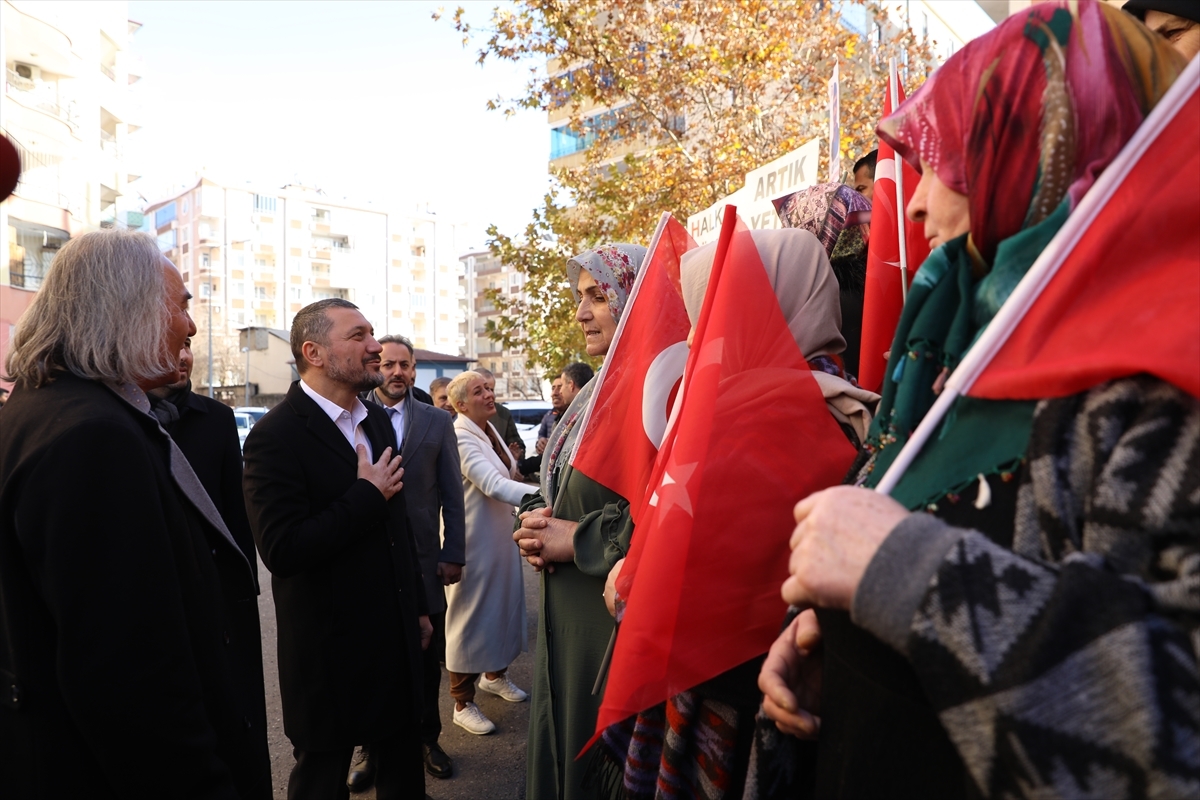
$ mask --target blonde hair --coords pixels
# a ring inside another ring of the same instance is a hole
[[[466,371],[452,378],[447,386],[447,394],[452,405],[457,411],[458,403],[467,401],[467,387],[470,381],[474,379],[485,380],[484,376],[477,371]]]
[[[5,367],[7,380],[34,387],[50,382],[56,370],[66,370],[84,379],[138,383],[158,378],[177,368],[178,354],[165,351],[171,316],[166,299],[166,288],[161,254],[154,239],[143,232],[109,229],[88,233],[68,241],[56,255],[38,293],[17,323]]]

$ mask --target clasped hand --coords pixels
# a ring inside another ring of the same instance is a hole
[[[520,514],[521,527],[512,535],[522,555],[536,571],[554,572],[553,562],[565,562],[574,560],[574,534],[578,523],[553,518],[550,508],[540,508]]]
[[[375,463],[370,462],[365,446],[360,444],[356,446],[358,466],[357,477],[368,481],[377,487],[387,501],[402,489],[403,485],[402,479],[404,471],[400,466],[401,458],[398,454],[392,458],[392,447],[386,448]]]

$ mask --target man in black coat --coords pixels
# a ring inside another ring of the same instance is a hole
[[[146,392],[175,378],[182,341],[196,330],[187,313],[188,294],[177,270],[161,257],[154,239],[132,231],[104,230],[77,237],[63,247],[14,335],[6,371],[16,383],[0,429],[0,796],[8,800],[28,798],[271,798],[257,600],[251,568],[178,448],[151,414]]]
[[[149,395],[153,413],[184,454],[221,516],[227,527],[257,573],[257,555],[246,512],[242,487],[242,456],[236,421],[231,408],[211,398],[194,393],[191,389],[190,376],[194,363],[190,336],[180,352],[178,379],[167,386],[152,390]]]
[[[380,351],[369,323],[351,302],[331,298],[304,307],[292,322],[291,347],[301,379],[292,384],[286,398],[255,425],[245,443],[244,488],[250,523],[263,562],[270,571],[277,615],[280,682],[285,732],[294,745],[296,761],[287,787],[289,800],[323,800],[347,796],[346,776],[355,744],[368,744],[377,763],[377,798],[422,798],[425,792],[419,723],[422,704],[421,653],[432,633],[416,550],[407,519],[395,434],[383,409],[363,404],[357,394],[380,384]]]
[[[438,703],[445,648],[445,586],[459,582],[465,562],[465,515],[462,476],[456,437],[449,413],[418,401],[413,391],[416,367],[415,352],[411,341],[399,335],[380,338],[383,384],[362,395],[363,402],[381,407],[388,415],[400,442],[405,475],[405,504],[416,544],[434,632],[423,659],[424,702],[421,727],[426,772],[437,778],[449,778],[454,765],[439,744],[442,727]],[[374,777],[374,765],[365,746],[360,761],[353,768],[347,781],[352,792],[368,789]]]

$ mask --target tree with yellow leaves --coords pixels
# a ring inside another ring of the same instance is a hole
[[[827,83],[837,62],[841,78],[841,151],[844,165],[876,147],[874,130],[886,88],[888,58],[895,57],[908,66],[906,88],[911,91],[924,79],[932,62],[930,43],[887,21],[883,6],[819,0],[676,0],[670,3],[639,0],[516,0],[512,5],[494,8],[488,28],[472,28],[459,7],[451,18],[465,45],[479,41],[478,62],[492,58],[534,64],[522,97],[494,99],[488,107],[507,113],[534,108],[566,121],[559,131],[578,151],[551,168],[556,189],[547,195],[520,237],[489,227],[489,250],[527,275],[525,301],[493,293],[493,301],[504,313],[487,334],[507,348],[524,349],[532,361],[551,371],[572,360],[587,360],[574,318],[574,302],[563,275],[568,257],[603,242],[647,243],[663,210],[683,220],[740,188],[745,174],[814,138],[827,138]]]

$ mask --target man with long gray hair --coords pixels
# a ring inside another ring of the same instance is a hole
[[[185,458],[151,413],[146,393],[177,378],[180,347],[195,331],[182,278],[148,235],[109,229],[79,236],[60,249],[40,290],[17,325],[5,372],[15,385],[0,431],[0,699],[0,797],[121,797],[271,798],[256,583],[251,568]]]

